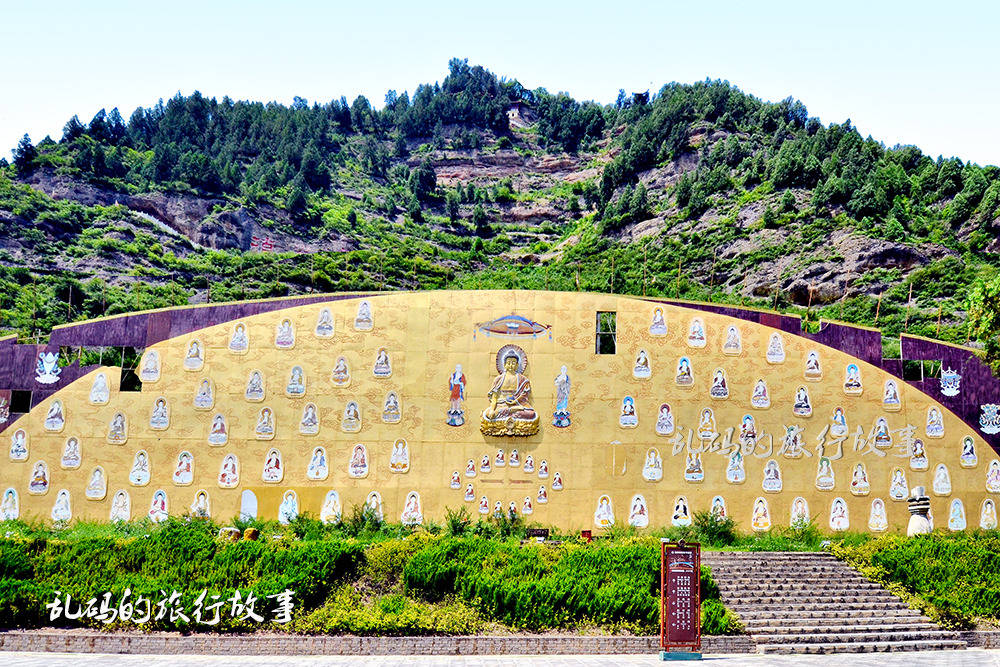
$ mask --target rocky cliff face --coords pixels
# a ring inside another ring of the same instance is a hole
[[[253,236],[270,237],[281,251],[308,252],[317,245],[295,234],[282,231],[281,227],[294,227],[294,222],[288,212],[270,205],[259,205],[252,210],[223,199],[178,192],[153,192],[134,195],[102,188],[96,185],[60,175],[51,170],[37,170],[24,181],[33,188],[57,200],[69,200],[88,206],[104,206],[121,205],[154,223],[166,234],[174,234],[188,240],[192,245],[207,248],[249,250]],[[325,249],[348,250],[353,244],[340,238],[324,244]]]

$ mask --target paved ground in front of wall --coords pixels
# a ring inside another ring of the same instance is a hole
[[[666,664],[655,655],[541,656],[307,656],[274,657],[270,656],[146,655],[29,653],[5,652],[0,655],[0,660],[5,666],[32,667],[133,667],[152,664],[169,664],[173,667],[212,667],[239,662],[245,667],[303,667],[337,665],[356,667],[376,665],[430,667],[519,667],[526,665],[541,667],[587,667],[600,665],[647,666]],[[934,666],[961,667],[1000,666],[1000,650],[969,649],[964,651],[943,651],[805,656],[779,655],[706,655],[701,663],[717,667],[764,667],[788,665],[793,666],[828,667],[847,665],[854,667],[929,667]],[[675,664],[699,664],[695,662],[671,662]]]

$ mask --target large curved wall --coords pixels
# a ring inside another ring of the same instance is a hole
[[[205,491],[212,516],[224,520],[239,513],[244,492],[253,492],[261,518],[276,518],[286,492],[294,490],[299,511],[319,516],[328,492],[335,489],[344,512],[378,491],[386,519],[400,521],[410,492],[417,491],[423,520],[444,520],[446,508],[466,507],[477,516],[483,496],[491,514],[497,503],[522,511],[530,498],[531,521],[573,529],[591,528],[610,517],[604,495],[618,523],[628,522],[640,494],[649,526],[668,525],[712,506],[717,495],[742,529],[764,528],[762,499],[771,525],[787,525],[798,497],[821,527],[830,530],[831,507],[838,506],[838,529],[868,530],[873,500],[883,501],[888,530],[904,530],[908,515],[905,501],[890,498],[890,481],[898,468],[907,487],[926,486],[939,527],[958,514],[953,501],[960,500],[969,528],[979,527],[984,500],[995,504],[1000,486],[986,487],[992,469],[1000,485],[1000,463],[988,443],[943,405],[882,369],[833,348],[761,324],[683,306],[610,295],[516,291],[446,291],[331,299],[245,316],[162,340],[146,349],[159,355],[160,377],[137,392],[118,392],[118,369],[93,369],[47,397],[3,432],[12,449],[0,470],[0,488],[15,490],[19,516],[49,518],[66,489],[72,518],[108,519],[117,491],[128,493],[131,518],[146,516],[156,491],[164,491],[171,515],[189,512],[198,492]],[[541,417],[539,433],[524,437],[482,435],[479,422],[497,373],[497,350],[512,343],[526,352],[531,405]],[[596,312],[617,312],[617,354],[595,354]],[[537,324],[532,335],[496,335],[478,326],[513,313]],[[464,425],[449,425],[449,380],[459,364],[464,372]],[[564,365],[571,382],[567,427],[553,426],[557,377]],[[129,479],[138,450],[148,452],[150,481],[140,486]],[[225,489],[218,478],[224,457],[238,458],[239,484]],[[302,435],[299,427],[306,403],[317,405],[320,425],[316,435]],[[265,482],[262,474],[271,448],[281,452],[281,482]],[[260,403],[246,400],[248,377],[257,369],[263,376],[266,394]],[[317,446],[326,448],[327,478],[311,480],[307,474]],[[354,433],[341,428],[346,405],[353,400],[361,409],[361,428]],[[107,404],[95,404],[91,396],[95,378],[103,371],[111,383]],[[305,395],[292,397],[285,391],[294,365],[305,370]],[[368,470],[359,478],[348,473],[357,443],[366,446]],[[401,399],[399,423],[382,420],[385,397],[391,390]],[[860,396],[845,393],[845,368],[857,364],[863,386]],[[162,397],[169,409],[169,423],[159,431],[150,426],[154,403]],[[127,419],[127,440],[112,445],[109,426],[119,411]],[[216,413],[225,417],[228,440],[222,445],[208,443]],[[296,337],[290,350],[276,347],[277,328],[287,318]],[[229,348],[236,324],[244,323],[250,341],[244,354]],[[335,331],[326,339],[314,334],[322,309],[331,311]],[[197,409],[193,400],[206,379],[214,389],[211,409]],[[263,407],[274,413],[274,438],[255,433]],[[398,439],[406,439],[410,465],[391,467],[392,452]],[[766,381],[771,407],[752,407],[751,396],[759,380]],[[80,465],[73,469],[61,465],[70,438],[79,442]],[[687,356],[694,374],[691,387],[677,385],[679,358]],[[342,355],[350,368],[350,383],[337,387],[331,373]],[[391,359],[391,376],[378,378],[372,370],[381,347]],[[658,413],[665,402],[673,416],[673,434],[658,434]],[[713,397],[710,391],[717,368],[724,370],[729,398]],[[85,496],[96,466],[103,468],[107,491]],[[781,335],[785,361],[767,360],[766,353],[773,334]],[[624,397],[634,398],[637,426],[621,426]],[[201,368],[184,368],[193,339],[204,349]],[[372,329],[355,329],[360,301],[370,304]],[[182,451],[192,454],[191,481],[174,474]],[[703,322],[705,346],[693,348],[689,333],[695,317]],[[808,393],[811,416],[792,412],[800,386]],[[40,461],[48,468],[44,493],[30,492]],[[650,377],[636,377],[635,365],[640,349],[649,357]],[[764,489],[765,468],[780,471],[781,490]],[[663,309],[667,335],[650,333],[655,308]],[[900,405],[883,404],[886,381],[894,381]],[[846,436],[837,436],[832,417],[839,407],[846,419]],[[740,437],[745,415],[752,415],[757,438]],[[745,480],[732,479],[735,451],[741,452]],[[941,414],[942,435],[927,426],[931,409]],[[731,326],[738,332],[741,346],[723,351]],[[28,453],[13,458],[18,433],[24,431]],[[516,447],[519,466],[497,466],[498,448],[507,462]],[[876,441],[879,419],[884,419],[892,442]],[[816,352],[820,373],[805,373],[809,353]],[[950,487],[934,484],[939,464],[945,466]],[[926,454],[925,467],[911,453],[918,438]],[[869,487],[853,482],[860,463]],[[968,437],[976,456],[962,458]],[[661,473],[645,464],[659,455]],[[536,467],[527,473],[523,464],[530,454]],[[475,461],[475,476],[466,476],[467,461]],[[701,423],[706,407],[712,410],[712,422]],[[473,484],[472,501],[465,500],[467,484]],[[490,472],[480,469],[484,456],[490,460]],[[548,477],[539,476],[542,461],[547,463]],[[538,502],[542,485],[548,502]],[[552,488],[557,472],[563,485]]]

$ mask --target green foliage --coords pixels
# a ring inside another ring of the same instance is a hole
[[[743,625],[737,616],[716,599],[707,599],[702,602],[701,613],[702,633],[706,635],[726,635],[741,634],[745,631]]]
[[[721,517],[714,513],[706,511],[694,513],[693,522],[696,536],[699,542],[716,546],[728,546],[736,542],[738,537],[735,521],[730,517]]]
[[[462,506],[456,511],[451,508],[446,508],[446,523],[447,533],[452,536],[459,536],[465,534],[472,523],[472,518],[466,507]]]
[[[967,306],[971,334],[983,344],[986,361],[994,368],[995,372],[1000,373],[1000,272],[990,279],[980,278],[973,285],[967,297]]]
[[[480,204],[476,204],[472,216],[472,222],[474,226],[476,236],[480,238],[487,237],[492,235],[492,230],[490,226],[484,209]]]
[[[328,585],[357,571],[364,558],[362,546],[351,541],[287,542],[243,541],[231,544],[215,540],[216,526],[206,521],[172,519],[161,528],[145,523],[146,534],[133,537],[85,536],[70,540],[39,538],[5,538],[0,541],[0,552],[6,565],[0,579],[0,588],[12,596],[15,605],[26,597],[33,600],[40,596],[50,601],[55,590],[70,592],[77,601],[99,596],[110,590],[119,598],[124,588],[157,601],[161,590],[181,590],[188,610],[201,590],[230,594],[236,589],[250,589],[262,600],[287,588],[295,591],[295,601],[306,609],[316,607],[325,599]],[[43,603],[17,617],[17,626],[32,627],[48,622]],[[183,621],[161,620],[147,627],[184,628]],[[221,629],[245,629],[251,626],[225,619]],[[8,600],[0,598],[0,607],[9,608]]]
[[[24,174],[28,172],[33,168],[38,157],[38,152],[32,143],[28,134],[25,134],[13,151],[13,163],[19,173]]]
[[[464,635],[480,633],[490,627],[475,608],[459,600],[449,599],[433,604],[407,597],[398,593],[391,593],[367,600],[357,591],[350,586],[342,586],[334,591],[329,600],[320,607],[293,620],[288,630],[309,634],[342,634],[389,636],[444,635]]]
[[[524,525],[505,518],[470,525],[466,512],[453,513],[465,535],[438,536],[397,525],[376,525],[358,509],[337,527],[303,516],[288,526],[258,521],[235,523],[247,534],[255,531],[260,538],[232,543],[215,537],[218,527],[209,521],[173,518],[161,526],[148,523],[77,523],[62,529],[14,521],[0,524],[0,594],[0,626],[34,627],[48,624],[45,606],[57,589],[79,601],[110,591],[117,602],[125,587],[156,602],[164,591],[178,590],[187,611],[203,588],[211,594],[231,595],[234,590],[251,591],[266,605],[266,595],[294,589],[293,623],[268,628],[307,633],[344,633],[390,635],[465,634],[504,629],[602,628],[652,634],[658,626],[659,543],[656,539],[636,537],[633,530],[592,544],[570,541],[557,544],[520,543]],[[703,629],[709,633],[740,632],[738,621],[719,604],[719,593],[708,568],[702,567]],[[261,627],[249,622],[234,622],[224,613],[221,625],[213,627],[164,619],[145,628],[193,631],[245,631]],[[103,627],[98,621],[83,619],[80,623]]]
[[[434,196],[436,188],[436,176],[433,168],[427,160],[424,160],[417,168],[411,171],[410,175],[409,186],[414,195],[419,201],[424,202],[428,201]]]
[[[869,575],[912,597],[929,614],[938,621],[957,628],[968,628],[980,619],[996,624],[1000,619],[1000,536],[990,532],[947,533],[940,531],[908,539],[901,536],[884,536],[856,545],[838,544],[832,550],[840,558],[853,564]]]
[[[512,627],[533,630],[574,626],[581,623],[627,627],[635,632],[654,633],[659,624],[658,595],[659,561],[658,542],[651,538],[620,538],[612,543],[577,544],[565,543],[560,546],[500,542],[478,538],[462,539],[443,538],[414,556],[403,570],[406,589],[431,601],[453,594],[475,606],[485,615]],[[705,614],[714,631],[731,631],[732,627],[716,608]],[[705,601],[716,600],[719,595],[707,569],[703,568],[703,594]]]

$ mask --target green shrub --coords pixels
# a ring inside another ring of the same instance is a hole
[[[970,627],[978,618],[994,623],[1000,622],[1000,534],[976,531],[956,534],[937,532],[912,538],[894,535],[886,535],[859,544],[843,543],[834,545],[832,550],[839,557],[853,564],[870,576],[887,584],[899,586],[903,593],[912,595],[932,617],[954,627]]]
[[[478,607],[484,615],[512,627],[534,630],[571,627],[586,623],[609,626],[626,624],[637,632],[654,633],[659,623],[659,549],[657,541],[649,538],[632,538],[619,543],[567,544],[557,546],[500,542],[478,538],[458,539],[445,538],[432,543],[413,557],[404,569],[404,583],[408,591],[433,601],[452,593]],[[718,591],[707,568],[703,568],[702,594],[705,599],[718,599]]]
[[[724,606],[718,599],[707,599],[701,603],[701,617],[702,633],[706,635],[725,635],[742,634],[744,628],[738,617]]]
[[[735,521],[730,517],[721,517],[712,512],[702,511],[694,513],[693,522],[698,541],[713,546],[729,546],[736,542],[738,538]]]
[[[482,632],[487,624],[473,607],[453,598],[436,605],[395,594],[381,596],[367,603],[356,590],[347,585],[337,589],[324,605],[294,620],[289,628],[293,631],[311,634],[349,634],[386,636],[401,635],[464,635]]]
[[[306,516],[286,527],[273,522],[239,522],[245,534],[258,531],[260,539],[231,542],[217,538],[218,527],[205,520],[172,519],[165,523],[75,524],[63,529],[8,521],[0,530],[0,589],[0,625],[17,628],[50,625],[45,607],[57,590],[72,596],[74,605],[110,592],[116,604],[126,587],[155,603],[176,589],[189,615],[200,592],[228,597],[236,590],[257,596],[257,612],[269,619],[273,603],[265,597],[293,589],[295,609],[292,624],[281,629],[305,632],[348,632],[364,634],[465,634],[500,627],[537,630],[601,627],[607,631],[655,633],[659,623],[659,541],[626,530],[590,544],[577,541],[524,545],[512,534],[523,530],[523,523],[505,518],[470,523],[467,513],[453,513],[465,535],[436,536],[426,530],[379,524],[376,532],[370,518],[356,511],[356,526],[326,526]],[[719,592],[707,567],[701,569],[706,632],[735,632],[737,627],[718,605]],[[224,612],[219,626],[192,625],[169,617],[146,624],[145,629],[196,631],[254,631],[262,626],[250,621],[235,621]],[[105,628],[96,618],[69,622]]]

